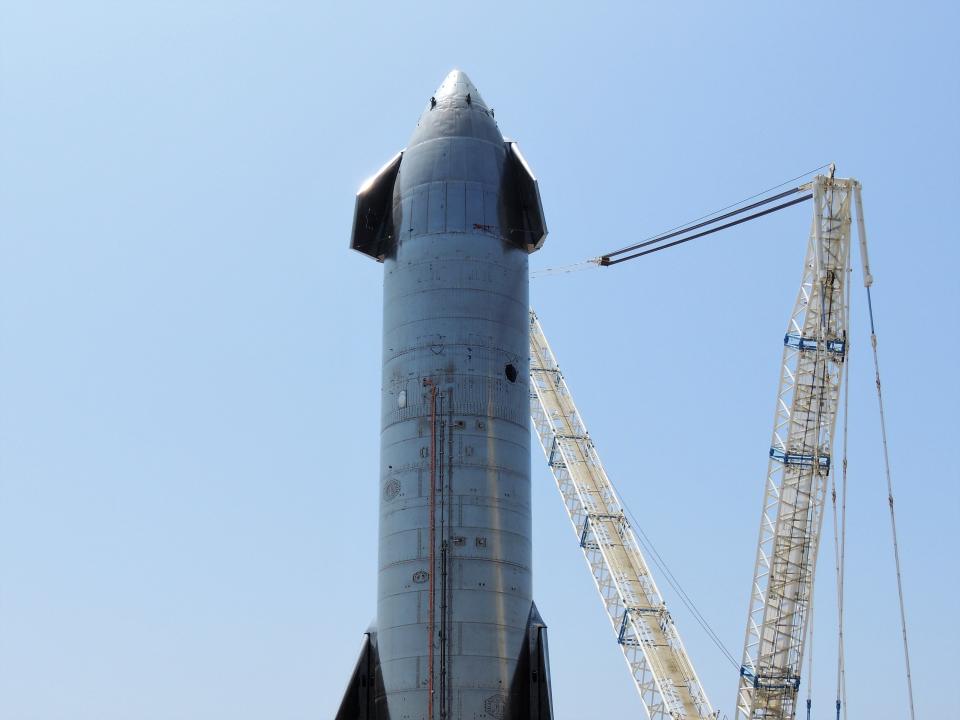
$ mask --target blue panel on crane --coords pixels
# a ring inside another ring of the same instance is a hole
[[[804,351],[816,351],[819,346],[817,339],[804,337],[796,334],[786,334],[784,338],[784,345]],[[831,353],[842,356],[845,352],[845,341],[838,339],[826,340],[826,350]]]
[[[771,448],[768,456],[787,465],[797,465],[805,467],[812,467],[815,463],[822,469],[827,470],[830,466],[830,455],[823,455],[815,456],[811,454],[799,454],[787,453],[778,448]]]
[[[784,689],[799,689],[800,681],[800,677],[793,675],[773,675],[755,674],[745,666],[741,666],[740,671],[740,675],[749,679],[754,688],[760,688],[769,690]]]

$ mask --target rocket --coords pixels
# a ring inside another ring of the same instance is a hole
[[[490,108],[465,73],[454,69],[428,101],[408,145],[361,187],[356,196],[351,248],[384,264],[379,493],[379,565],[377,611],[335,720],[553,720],[546,628],[532,600],[528,255],[542,247],[547,233],[537,181],[516,143],[503,138]]]

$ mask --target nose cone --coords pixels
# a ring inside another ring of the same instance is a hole
[[[463,71],[455,69],[448,74],[435,93],[434,98],[438,105],[455,105],[472,104],[484,109],[489,109],[475,85]]]
[[[415,163],[411,158],[413,147],[419,144],[442,138],[462,137],[479,139],[501,146],[503,140],[493,116],[493,111],[489,109],[476,87],[464,72],[456,69],[448,74],[424,108],[405,154],[404,166],[409,171]]]

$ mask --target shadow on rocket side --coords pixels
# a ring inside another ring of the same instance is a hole
[[[553,720],[552,696],[548,655],[547,628],[534,604],[532,603],[525,642],[508,697],[515,700],[505,702],[503,696],[491,696],[484,709],[489,717],[507,720]],[[359,658],[348,685],[335,720],[390,720],[379,661],[376,630],[372,627],[365,635]]]

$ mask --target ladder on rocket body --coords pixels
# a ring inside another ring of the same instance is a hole
[[[717,717],[691,664],[676,628],[650,572],[622,505],[603,467],[535,313],[530,311],[530,350],[531,414],[533,424],[617,639],[650,720],[670,720]]]

